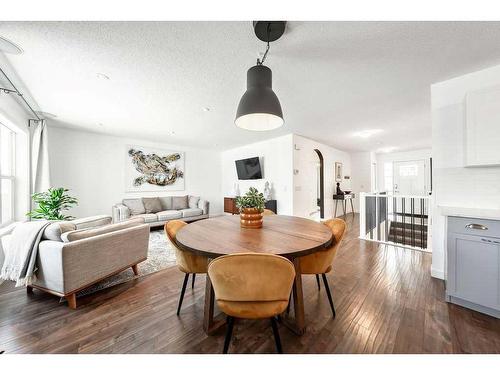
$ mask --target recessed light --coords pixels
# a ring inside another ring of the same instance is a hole
[[[97,78],[105,80],[109,80],[110,78],[109,76],[103,73],[98,73],[96,74]]]
[[[383,131],[382,129],[366,129],[368,130],[364,130],[353,133],[353,136],[363,138],[368,138],[375,134],[379,133]]]
[[[386,148],[382,148],[377,151],[380,153],[389,153],[394,151],[398,149],[398,147],[384,147]]]
[[[101,128],[102,126],[103,128],[104,124],[99,122],[98,124]]]
[[[5,53],[18,55],[23,53],[23,50],[17,45],[11,41],[5,38],[0,36],[0,51]]]
[[[209,112],[211,109],[208,107],[204,107],[201,109],[205,112]]]

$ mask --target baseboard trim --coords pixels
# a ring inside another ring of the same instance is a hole
[[[431,276],[438,279],[445,280],[445,278],[444,271],[436,269],[432,267],[431,268]]]

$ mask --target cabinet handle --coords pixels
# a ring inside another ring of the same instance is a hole
[[[484,225],[472,223],[470,224],[468,224],[464,227],[467,229],[487,230],[489,228]]]

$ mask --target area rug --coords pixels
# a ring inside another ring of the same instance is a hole
[[[93,293],[103,289],[123,283],[131,280],[140,277],[157,272],[175,265],[176,264],[175,249],[172,244],[167,238],[163,230],[154,230],[150,232],[148,255],[147,260],[139,264],[138,267],[139,275],[135,276],[131,268],[129,268],[116,275],[112,276],[77,293],[77,297],[79,297]]]

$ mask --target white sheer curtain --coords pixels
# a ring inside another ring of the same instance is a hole
[[[48,141],[48,129],[45,120],[37,122],[32,138],[31,149],[31,173],[32,193],[41,192],[48,189],[50,186],[50,169],[49,164]]]

